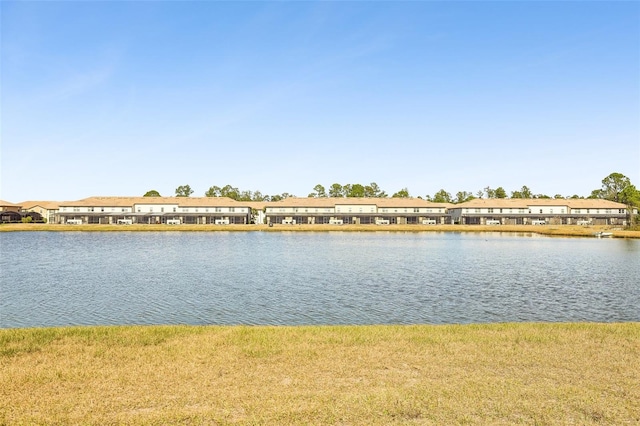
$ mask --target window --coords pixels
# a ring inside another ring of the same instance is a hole
[[[104,212],[104,207],[102,207],[101,210],[101,212]]]
[[[519,215],[520,214],[524,214],[525,213],[525,209],[522,208],[518,210]]]
[[[550,209],[550,214],[553,214],[553,209]]]
[[[216,207],[215,210],[215,212],[220,212],[223,210],[219,207]]]
[[[565,208],[561,209],[561,213],[564,214],[565,213],[565,209],[563,209]]]
[[[177,209],[176,207],[173,207],[172,211],[175,213]]]
[[[543,213],[543,209],[539,209],[539,213],[542,214]]]
[[[477,208],[475,209],[475,213],[481,213],[481,209]]]
[[[574,213],[579,214],[581,213],[581,210],[580,209],[576,209],[575,208]]]
[[[159,211],[164,212],[164,207],[161,207],[161,210]]]
[[[235,208],[231,207],[230,209],[229,207],[229,212],[235,212]]]
[[[494,209],[492,208],[488,208],[488,213],[493,213],[494,211]]]
[[[414,213],[418,213],[419,212],[419,208],[415,208],[413,209]]]

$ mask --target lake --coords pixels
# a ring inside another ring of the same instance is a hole
[[[84,325],[147,324],[237,324],[272,325],[367,324],[436,324],[539,321],[548,322],[617,322],[640,321],[640,240],[547,237],[527,234],[488,233],[300,232],[217,232],[0,232],[0,328]]]

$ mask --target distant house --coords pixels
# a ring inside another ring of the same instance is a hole
[[[21,222],[22,218],[19,212],[21,210],[21,206],[16,204],[11,203],[0,199],[0,223],[8,223]]]
[[[60,203],[59,211],[55,216],[55,223],[119,224],[117,223],[168,224],[184,223],[191,224],[248,224],[250,219],[251,211],[249,205],[224,197],[90,197],[82,200]]]
[[[452,206],[449,210],[452,222],[458,224],[501,224],[505,225],[528,224],[560,224],[626,225],[628,219],[627,206],[623,204],[601,199],[476,199]]]
[[[276,202],[265,203],[265,214],[267,223],[278,224],[434,224],[445,224],[450,222],[447,210],[450,205],[445,203],[435,203],[417,198],[341,198],[337,197],[309,198],[292,197]]]
[[[44,220],[49,223],[55,223],[55,216],[59,209],[59,205],[57,202],[47,201],[25,201],[21,203],[22,207],[22,211],[27,212],[34,212],[40,214]]]
[[[0,212],[11,211],[19,212],[22,208],[22,206],[21,205],[15,204],[2,200],[0,200]]]
[[[24,219],[29,218],[28,220],[31,222],[43,222],[43,217],[40,213],[32,211],[27,210],[23,210],[22,205],[15,204],[0,200],[0,223],[16,223],[23,222]]]

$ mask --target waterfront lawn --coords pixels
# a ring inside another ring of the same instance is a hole
[[[640,424],[640,323],[610,324],[580,324],[512,324],[424,326],[224,327],[218,326],[90,327],[0,330],[0,424],[342,424],[359,425],[420,424]]]

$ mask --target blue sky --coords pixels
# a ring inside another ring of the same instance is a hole
[[[509,193],[526,185],[535,193],[588,196],[610,172],[621,172],[640,188],[640,2],[479,2],[391,2],[37,1],[1,1],[1,199],[13,202],[28,200],[73,200],[94,195],[141,195],[151,188],[170,196],[179,185],[189,184],[199,197],[211,186],[231,185],[268,194],[287,192],[305,197],[316,184],[376,183],[390,194],[406,186],[412,196],[432,195],[439,190],[476,192],[485,187],[504,187]]]

